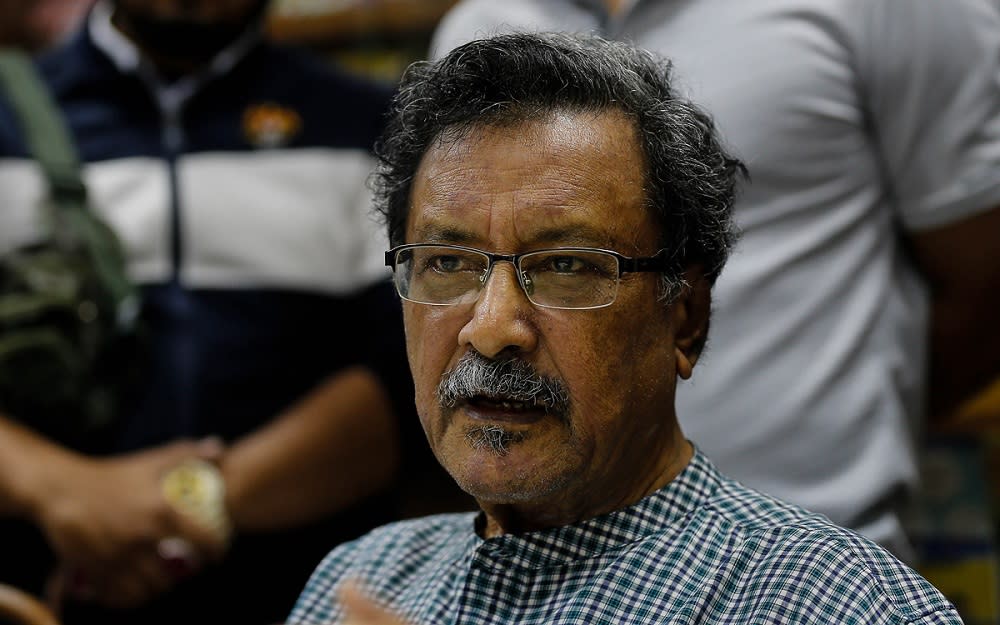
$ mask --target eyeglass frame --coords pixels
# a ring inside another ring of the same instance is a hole
[[[466,246],[444,243],[413,243],[398,245],[386,251],[384,259],[386,266],[390,268],[395,276],[398,253],[406,250],[433,247],[440,247],[479,254],[488,258],[488,264],[480,281],[484,288],[492,272],[494,265],[500,261],[510,262],[514,268],[519,286],[529,302],[538,307],[559,310],[590,310],[602,308],[612,305],[617,299],[617,287],[614,299],[605,304],[585,307],[564,307],[541,304],[534,301],[528,293],[520,263],[522,257],[545,252],[595,252],[607,254],[617,259],[618,273],[615,278],[617,286],[625,273],[665,272],[673,259],[666,248],[662,248],[654,256],[638,257],[630,257],[609,249],[590,247],[567,247],[545,248],[513,254],[500,254]],[[399,293],[399,286],[394,277],[393,284],[402,299],[419,304],[433,306],[457,306],[461,303],[430,303],[410,299]]]

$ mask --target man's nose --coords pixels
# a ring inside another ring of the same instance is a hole
[[[537,329],[533,321],[535,310],[522,288],[513,265],[507,262],[501,262],[494,265],[473,307],[472,316],[459,333],[458,340],[461,345],[470,345],[481,354],[489,358],[496,357],[503,351],[530,352],[537,346]]]

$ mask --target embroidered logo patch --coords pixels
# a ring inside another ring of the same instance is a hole
[[[258,148],[274,148],[288,145],[295,136],[301,131],[302,121],[300,115],[294,110],[271,103],[250,106],[243,115],[243,132],[248,142]]]

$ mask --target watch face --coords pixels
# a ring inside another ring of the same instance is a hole
[[[201,523],[216,533],[223,542],[227,541],[231,532],[230,522],[225,507],[225,484],[221,474],[216,466],[204,460],[193,459],[184,462],[169,471],[162,479],[162,491],[165,498],[174,508]]]

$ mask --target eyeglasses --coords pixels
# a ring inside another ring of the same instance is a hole
[[[593,248],[564,248],[546,249],[517,254],[495,254],[464,246],[437,244],[408,244],[395,247],[385,253],[385,264],[393,269],[393,280],[399,295],[406,300],[427,305],[459,305],[474,302],[487,281],[496,262],[505,261],[513,264],[520,284],[529,301],[540,307],[559,309],[592,309],[606,307],[615,301],[621,276],[630,272],[660,272],[666,269],[670,259],[663,249],[654,257],[627,257],[613,251]]]

